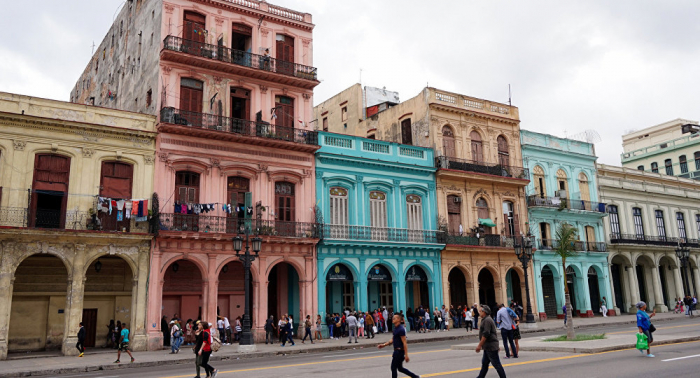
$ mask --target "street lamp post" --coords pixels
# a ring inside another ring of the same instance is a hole
[[[528,264],[532,257],[533,249],[529,232],[527,236],[521,236],[519,241],[515,236],[515,243],[514,247],[516,255],[523,265],[526,294],[526,314],[525,319],[526,327],[533,328],[537,325],[536,324],[532,310],[530,296],[528,273]]]
[[[675,251],[676,255],[680,262],[681,268],[684,274],[685,278],[683,282],[685,292],[685,296],[690,294],[690,287],[688,279],[688,273],[687,269],[690,252],[689,248],[682,243],[682,241],[679,241],[678,246]]]
[[[261,248],[262,239],[258,236],[252,237],[252,249],[254,254],[250,254],[249,237],[250,232],[248,227],[245,227],[245,252],[241,254],[243,247],[243,239],[240,235],[233,238],[233,247],[236,252],[236,255],[243,264],[244,268],[244,285],[245,297],[244,314],[242,322],[242,329],[239,346],[254,346],[254,339],[251,330],[251,319],[249,302],[250,294],[250,269],[253,262],[259,255]]]

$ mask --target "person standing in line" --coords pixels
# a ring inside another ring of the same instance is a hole
[[[374,338],[374,331],[373,327],[375,326],[374,319],[371,313],[369,312],[368,312],[365,317],[365,321],[366,337],[367,339]]]
[[[287,323],[286,318],[286,313],[285,316],[280,317],[280,319],[278,322],[278,324],[279,342],[282,343],[286,340],[286,327]]]
[[[564,316],[564,325],[566,328],[567,322],[567,312],[566,305],[565,303],[562,307],[563,312]]]
[[[322,322],[320,314],[318,314],[316,320],[316,322],[315,327],[316,325],[315,331],[315,335],[314,335],[317,341],[322,341]]]
[[[348,335],[349,339],[348,343],[351,343],[354,336],[355,342],[356,343],[358,343],[357,336],[358,321],[354,313],[350,313],[346,320],[348,327]]]
[[[112,319],[107,327],[108,327],[107,344],[108,349],[109,348],[113,348],[116,342],[116,337],[114,329],[115,327],[115,323],[113,319]]]
[[[655,311],[650,315],[646,313],[647,306],[645,302],[641,301],[636,304],[637,309],[638,307],[637,316],[637,325],[639,333],[642,333],[646,335],[648,343],[647,354],[646,356],[651,358],[656,357],[651,353],[650,348],[653,341],[653,334],[652,325],[650,321],[650,318],[655,316],[656,312]],[[640,353],[644,354],[644,351],[640,349]]]
[[[607,307],[606,298],[604,295],[602,298],[600,309],[600,310],[603,316],[603,317],[607,317],[607,313],[608,311]]]
[[[424,328],[429,334],[432,330],[431,329],[430,319],[431,317],[429,307],[426,307],[424,318],[425,319],[424,326],[426,328]]]
[[[500,330],[507,359],[511,358],[511,350],[512,350],[514,358],[518,358],[517,349],[514,343],[514,338],[513,330],[515,327],[513,320],[518,318],[516,314],[503,304],[501,304],[497,313],[496,320],[497,325]],[[510,350],[508,344],[510,344]]]
[[[475,330],[480,329],[478,325],[479,313],[476,302],[473,306],[472,308],[473,324],[473,329]]]
[[[226,344],[225,323],[222,316],[218,316],[217,323],[216,322],[219,338],[221,340],[222,344]]]
[[[328,328],[328,331],[329,339],[332,340],[334,339],[333,335],[334,329],[334,324],[335,326],[334,320],[334,316],[333,318],[332,314],[327,314],[326,319],[326,324]]]
[[[313,337],[311,331],[312,323],[310,317],[310,315],[307,315],[305,322],[304,321],[305,334],[302,340],[302,344],[304,344],[307,337],[309,337],[311,344],[314,344],[313,339]]]
[[[482,319],[479,331],[479,337],[480,341],[475,350],[478,354],[483,348],[482,366],[479,374],[476,378],[484,378],[488,372],[489,364],[491,364],[497,372],[500,378],[505,378],[506,375],[498,355],[499,347],[496,325],[491,317],[491,309],[486,305],[482,305],[479,314]]]
[[[462,318],[462,313],[461,304],[456,310],[452,304],[450,307],[450,314],[453,320],[453,328],[461,328]]]
[[[287,320],[289,324],[288,333],[288,337],[293,338],[294,334],[295,334],[294,329],[295,331],[293,317],[292,315],[288,315]]]
[[[202,327],[202,344],[197,353],[201,356],[201,361],[200,365],[204,368],[206,376],[211,378],[215,378],[218,372],[216,369],[211,366],[208,362],[212,352],[211,345],[212,341],[212,337],[211,333],[213,330],[213,325],[214,324],[210,325],[206,322],[201,322],[200,324]]]
[[[177,322],[174,318],[170,323],[170,333],[171,343],[170,341],[171,346],[171,350],[170,354],[175,354],[179,352],[179,347],[178,342],[180,338],[180,330],[178,326]]]
[[[76,343],[76,347],[79,351],[80,352],[78,357],[82,357],[84,356],[84,352],[85,350],[84,345],[86,334],[86,332],[84,328],[83,322],[79,322],[79,330],[77,334],[78,342]]]
[[[400,314],[395,314],[392,319],[392,324],[394,325],[393,336],[392,340],[382,344],[378,344],[378,348],[380,349],[393,344],[394,352],[393,351],[391,366],[392,378],[398,378],[398,371],[412,378],[418,378],[420,377],[403,367],[403,362],[410,362],[407,345],[405,328],[402,324],[404,320]]]
[[[273,315],[270,315],[268,319],[266,321],[264,328],[266,332],[266,339],[265,344],[267,345],[268,343],[273,344],[274,332],[275,328]]]
[[[414,318],[414,314],[410,306],[409,308],[408,306],[406,314],[406,318],[410,327],[409,331],[415,329]]]
[[[225,345],[231,345],[232,339],[232,332],[231,325],[229,319],[225,316],[223,317],[224,323],[225,332],[226,340]]]
[[[441,330],[445,331],[449,331],[449,317],[450,315],[444,304],[443,304],[441,309],[440,310],[441,315],[442,319]]]
[[[170,346],[170,342],[171,340],[169,336],[170,332],[170,328],[166,316],[163,316],[161,320],[161,324],[160,328],[163,335],[163,346]],[[119,321],[117,323],[117,328],[118,328],[116,336],[117,340],[120,337],[121,325]]]
[[[134,357],[128,349],[129,341],[129,331],[126,323],[121,324],[122,328],[120,334],[120,335],[117,360],[113,363],[120,363],[121,352],[126,352],[131,358],[131,364],[135,361]]]

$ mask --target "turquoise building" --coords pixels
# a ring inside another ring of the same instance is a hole
[[[321,213],[324,225],[322,240],[318,243],[318,307],[323,320],[326,313],[339,313],[347,309],[363,311],[385,307],[396,312],[420,306],[437,306],[442,297],[440,254],[445,245],[440,243],[437,228],[434,155],[431,149],[319,131],[319,149],[316,154],[316,171],[317,211]]]
[[[604,297],[609,307],[611,302],[611,294],[607,251],[602,218],[607,215],[605,204],[598,201],[594,144],[521,130],[521,141],[524,165],[531,171],[531,180],[526,189],[530,232],[536,239],[536,250],[532,264],[540,319],[563,317],[562,307],[564,303],[564,277],[569,288],[574,316],[591,317],[600,312],[601,303]],[[556,231],[564,222],[577,228],[578,240],[575,244],[576,256],[567,259],[567,272],[563,272],[561,258],[552,251],[556,244]]]

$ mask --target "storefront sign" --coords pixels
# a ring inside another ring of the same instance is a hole
[[[341,264],[335,264],[329,271],[327,275],[326,281],[353,281],[353,277],[351,272],[345,265]]]
[[[423,281],[423,282],[427,281],[427,276],[423,269],[419,267],[415,266],[412,266],[409,270],[406,275],[406,281]]]
[[[368,275],[368,280],[371,281],[391,281],[391,276],[389,272],[384,266],[380,265],[375,265],[370,271]]]

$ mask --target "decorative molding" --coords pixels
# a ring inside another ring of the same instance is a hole
[[[166,76],[170,75],[171,71],[172,71],[172,67],[171,66],[163,65],[162,67],[163,71]]]
[[[258,164],[258,167],[261,172],[269,173],[268,172],[268,166],[264,164]]]
[[[311,95],[307,93],[303,93],[302,96],[306,101],[310,100],[311,96]]]
[[[85,158],[92,158],[95,152],[93,149],[87,148],[83,148],[82,151],[82,156]]]
[[[223,78],[219,76],[213,76],[213,79],[216,84],[220,84],[222,82]]]
[[[151,155],[148,155],[144,156],[144,161],[146,165],[153,165],[155,162],[155,156]]]
[[[304,47],[308,47],[310,45],[311,41],[312,40],[308,39],[302,38],[302,43]]]
[[[220,159],[216,158],[210,158],[211,163],[213,167],[220,168]]]
[[[271,30],[267,28],[262,28],[261,26],[260,31],[263,38],[266,38]]]
[[[287,95],[288,93],[288,88],[284,87],[283,89],[282,87],[282,91],[284,95]]]
[[[215,22],[217,26],[222,26],[224,22],[224,19],[223,18],[215,17]]]
[[[15,150],[22,151],[25,149],[26,145],[26,141],[13,140],[13,145]]]
[[[268,90],[268,87],[263,85],[260,85],[259,87],[262,94],[266,94]]]
[[[174,10],[174,6],[172,4],[164,3],[164,7],[166,14],[172,14]]]
[[[160,161],[163,162],[167,163],[169,159],[169,153],[165,152],[162,152],[158,154],[159,158]]]

